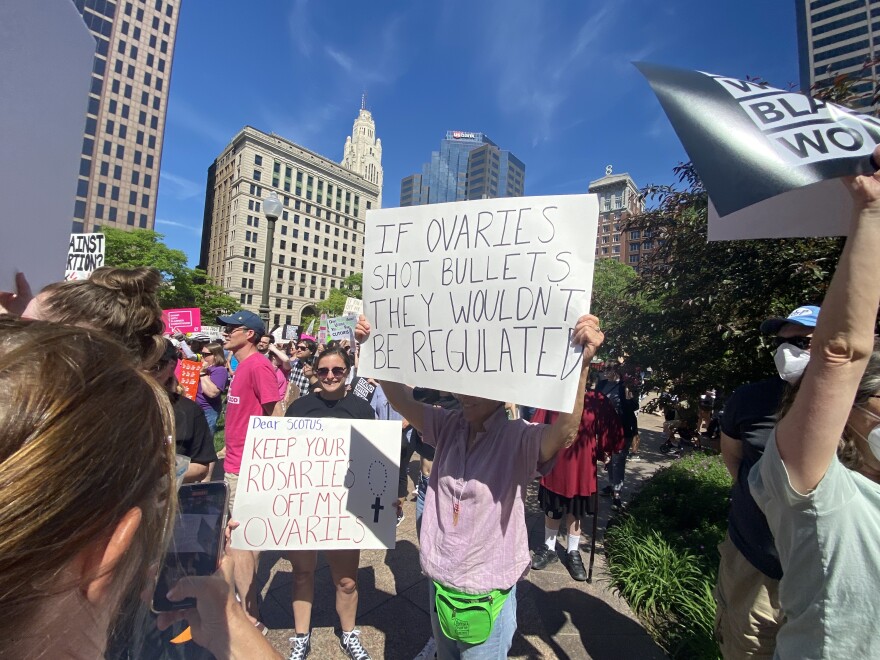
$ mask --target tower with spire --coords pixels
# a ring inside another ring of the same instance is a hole
[[[360,110],[358,116],[354,121],[352,135],[347,137],[345,142],[343,158],[341,165],[379,187],[378,207],[381,208],[381,201],[383,178],[383,171],[381,163],[382,151],[381,140],[375,137],[375,124],[370,111],[366,109],[366,94],[363,93]]]

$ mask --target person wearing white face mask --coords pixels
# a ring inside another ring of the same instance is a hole
[[[748,473],[761,457],[776,419],[776,414],[785,391],[801,377],[809,360],[811,337],[819,315],[819,307],[801,305],[787,316],[767,319],[759,326],[762,333],[774,336],[776,347],[774,358],[779,376],[742,386],[735,391],[725,405],[721,425],[721,448],[724,461],[734,480],[727,538],[719,545],[720,563],[716,590],[716,636],[725,658],[772,658],[774,653],[776,633],[783,620],[778,591],[782,570],[766,518],[753,499],[748,486]]]
[[[825,298],[822,313],[812,338],[811,359],[792,396],[787,397],[761,459],[748,475],[751,492],[767,518],[783,570],[778,596],[786,618],[777,635],[776,658],[880,658],[880,603],[875,595],[880,578],[880,452],[877,447],[880,416],[880,349],[875,333],[880,294],[880,172],[870,176],[858,176],[845,181],[852,192],[854,212],[845,246]],[[870,163],[875,167],[880,151],[877,147]]]

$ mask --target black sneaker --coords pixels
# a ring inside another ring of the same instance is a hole
[[[566,553],[566,558],[565,565],[572,578],[577,581],[587,581],[587,576],[580,552],[577,550]]]
[[[305,660],[308,656],[310,652],[310,634],[296,634],[296,636],[290,638],[291,650],[290,655],[288,660]]]
[[[615,496],[612,500],[612,509],[619,511],[623,510],[624,506],[620,497],[621,496]]]
[[[358,628],[348,633],[343,632],[339,642],[342,650],[350,660],[371,660],[371,657],[361,644],[360,639],[361,632]]]
[[[531,565],[534,570],[541,570],[550,564],[559,560],[559,558],[556,551],[547,547],[545,543],[535,550]]]

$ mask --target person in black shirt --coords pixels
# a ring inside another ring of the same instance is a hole
[[[212,434],[203,411],[199,405],[179,393],[175,372],[178,362],[178,352],[171,342],[165,339],[166,349],[152,373],[161,386],[168,391],[174,414],[176,453],[188,457],[190,464],[183,478],[183,483],[191,483],[201,481],[208,473],[209,465],[217,460]]]
[[[346,381],[352,366],[349,353],[341,348],[326,349],[315,359],[314,372],[319,381],[320,391],[300,398],[293,402],[287,410],[286,416],[301,417],[352,419],[375,419],[374,411],[367,401],[353,393],[346,393]],[[336,587],[336,609],[340,619],[342,634],[340,642],[343,650],[351,660],[370,660],[361,643],[359,630],[354,627],[358,604],[357,575],[360,550],[333,550],[325,553]],[[292,647],[290,658],[294,660],[304,660],[310,652],[310,623],[314,592],[314,575],[317,559],[317,551],[300,550],[287,553],[293,567],[293,609],[296,634],[291,640]]]
[[[803,353],[808,358],[809,343],[819,311],[817,307],[800,307],[787,318],[769,319],[761,324],[761,332],[776,335],[778,377],[738,387],[725,405],[721,425],[721,449],[725,464],[733,479],[727,538],[719,545],[720,563],[715,595],[716,603],[716,635],[724,658],[773,658],[777,632],[784,619],[779,600],[779,581],[782,576],[782,569],[766,518],[751,495],[748,480],[749,472],[762,456],[771,431],[777,422],[776,413],[787,387],[786,380],[796,382],[805,365]],[[800,354],[798,363],[786,362],[785,355]]]

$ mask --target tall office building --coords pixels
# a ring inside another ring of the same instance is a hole
[[[93,231],[95,227],[103,225],[125,229],[154,227],[163,137],[174,47],[181,0],[73,0],[97,43],[84,134],[76,200],[73,212],[73,232]]]
[[[599,196],[599,230],[595,254],[597,258],[610,258],[629,265],[639,271],[642,258],[648,252],[654,249],[654,242],[652,237],[638,230],[623,231],[623,223],[629,217],[644,212],[644,201],[635,183],[628,173],[612,174],[612,167],[608,166],[604,177],[590,182],[588,191]]]
[[[835,76],[848,73],[852,79],[865,78],[864,82],[857,82],[852,89],[859,96],[854,106],[863,110],[871,107],[874,85],[871,80],[876,80],[878,66],[875,61],[880,54],[880,19],[880,0],[795,0],[801,88],[805,93],[815,85],[824,86],[831,84]]]
[[[274,190],[285,208],[277,222],[272,253],[269,307],[271,324],[298,324],[303,316],[316,314],[314,303],[324,299],[332,288],[339,288],[346,277],[363,269],[364,218],[369,209],[379,207],[380,189],[376,182],[382,180],[381,161],[365,158],[363,170],[367,177],[354,170],[360,158],[349,158],[349,143],[357,154],[358,134],[346,139],[346,155],[341,165],[275,134],[267,134],[246,125],[232,140],[209,168],[203,224],[200,264],[214,281],[240,302],[242,308],[257,312],[261,300],[266,241],[266,219],[262,212],[262,200]],[[363,108],[354,125],[355,134],[362,128],[368,131],[359,135],[370,137],[376,135],[372,117],[366,122]]]
[[[483,133],[456,131],[447,131],[439,151],[432,152],[431,161],[423,166],[422,174],[414,174],[404,178],[401,183],[400,206],[406,206],[484,198],[523,196],[524,192],[525,174],[525,165],[509,151],[501,149]]]

